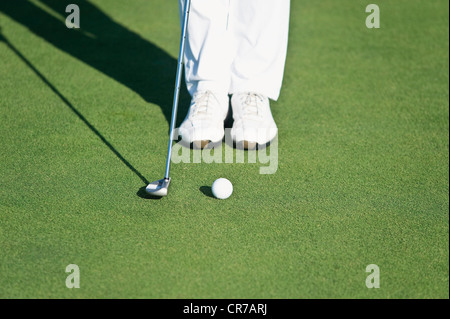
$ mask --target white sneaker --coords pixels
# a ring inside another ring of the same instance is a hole
[[[246,149],[255,149],[257,144],[262,145],[269,143],[277,134],[278,130],[270,109],[269,99],[261,94],[247,92],[233,94],[231,101],[234,123],[231,131],[231,135],[237,146],[243,147]]]
[[[195,148],[204,148],[207,144],[221,142],[224,136],[224,121],[227,115],[229,102],[228,95],[221,96],[210,91],[202,91],[194,93],[187,116],[179,128],[179,133],[182,137],[182,141],[186,143],[193,143]]]

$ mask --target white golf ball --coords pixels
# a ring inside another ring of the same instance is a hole
[[[212,185],[212,192],[214,196],[215,197],[219,199],[226,199],[231,196],[231,195],[233,191],[233,186],[231,182],[228,179],[224,178],[220,178],[216,180],[215,180]]]

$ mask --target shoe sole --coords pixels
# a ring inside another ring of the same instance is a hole
[[[270,145],[270,142],[263,144],[258,144],[257,142],[245,141],[241,141],[243,142],[236,143],[235,142],[233,146],[238,149],[245,150],[252,150],[263,149],[269,145]],[[198,150],[202,150],[206,148],[212,147],[217,144],[221,142],[212,143],[210,140],[199,140],[201,141],[196,141],[192,142],[192,148]]]
[[[229,144],[229,146],[239,150],[251,151],[262,150],[270,146],[273,140],[270,141],[266,143],[260,144],[256,142],[246,141],[244,141],[246,140],[238,142],[235,141],[234,140],[232,144]]]
[[[258,144],[255,142],[248,141],[244,140],[244,141],[239,144],[241,144],[243,149],[246,150],[255,150]]]
[[[193,148],[196,149],[203,149],[207,147],[211,141],[209,140],[202,140],[198,141],[193,141]]]

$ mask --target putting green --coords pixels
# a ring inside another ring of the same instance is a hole
[[[290,39],[282,97],[272,107],[279,130],[278,145],[272,145],[267,151],[278,152],[275,174],[259,174],[263,163],[211,163],[173,163],[169,197],[158,200],[150,199],[143,190],[147,182],[163,178],[180,31],[177,1],[153,0],[119,1],[1,0],[0,5],[0,172],[0,298],[449,298],[449,5],[447,0],[379,0],[381,29],[366,29],[366,2],[346,0],[292,1]],[[212,199],[209,186],[220,176],[232,181],[235,193],[227,200]],[[64,22],[67,3],[78,3],[81,13],[81,29],[67,29]],[[66,265],[77,264],[80,270],[80,289],[66,289]],[[380,289],[366,288],[367,265],[376,264],[380,270]],[[184,90],[178,123],[183,119],[190,99]],[[231,148],[224,143],[223,154]]]

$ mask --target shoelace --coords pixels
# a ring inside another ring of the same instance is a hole
[[[201,92],[199,97],[195,100],[192,111],[191,116],[193,118],[200,116],[205,115],[209,113],[208,110],[210,96],[212,95],[212,92],[208,91],[206,91],[202,93]]]
[[[248,94],[243,94],[241,97],[242,109],[244,117],[245,116],[262,116],[260,110],[260,106],[261,108],[263,101],[264,103],[264,96],[260,94],[254,93],[246,93]]]

